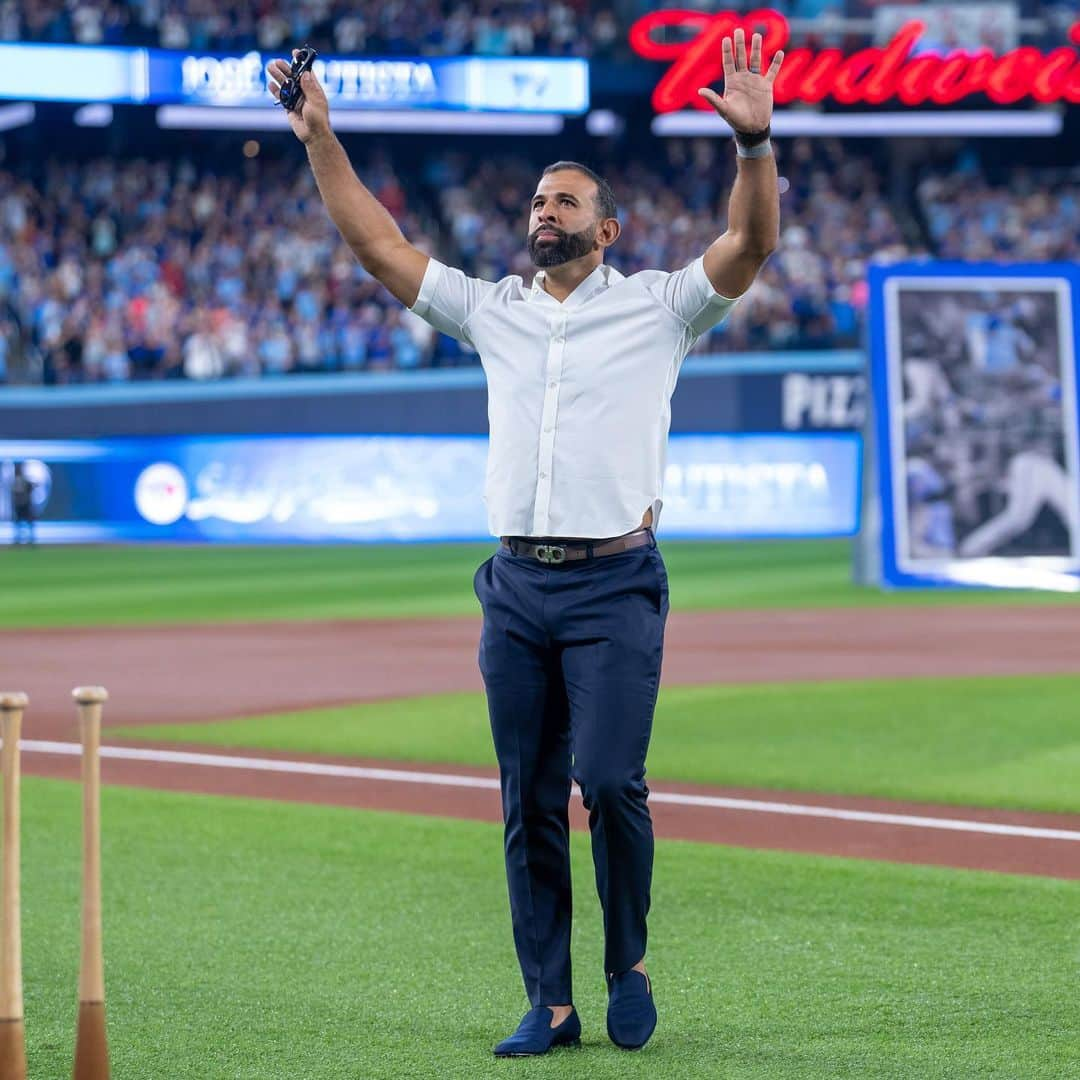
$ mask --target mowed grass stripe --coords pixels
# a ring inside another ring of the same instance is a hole
[[[649,758],[649,779],[872,796],[979,806],[1080,813],[1080,676],[1062,676],[891,680],[673,687],[661,689]],[[163,725],[118,730],[121,736],[322,754],[469,765],[494,765],[485,701],[480,694],[451,694],[193,725]]]
[[[492,553],[493,544],[402,545],[282,547],[142,547],[45,548],[4,552],[0,560],[1,628],[130,624],[476,615],[479,609],[470,585],[475,568]],[[664,541],[661,546],[668,565],[674,610],[709,610],[731,608],[793,608],[956,604],[1069,603],[1076,599],[1052,594],[957,591],[886,593],[850,582],[850,541],[719,543]]]
[[[200,1080],[490,1078],[519,1072],[553,1078],[590,1076],[658,1080],[745,1080],[936,1077],[1062,1080],[1075,1065],[1080,1029],[1074,990],[1080,940],[1073,884],[1058,881],[757,852],[673,842],[658,843],[649,960],[662,1016],[647,1051],[631,1056],[611,1047],[604,1033],[601,930],[586,837],[574,836],[576,1000],[586,1029],[582,1049],[508,1067],[490,1057],[490,1045],[513,1027],[526,1005],[512,950],[498,826],[316,807],[106,788],[103,793],[104,924],[109,1032],[114,1076]],[[23,793],[23,899],[26,1018],[30,1076],[59,1077],[70,1073],[78,963],[79,787],[27,778]]]
[[[403,545],[371,547],[235,548],[151,548],[41,549],[0,564],[0,586],[19,609],[0,614],[0,626],[83,625],[97,623],[177,623],[279,619],[342,618],[429,614],[448,615],[467,613],[471,574],[489,550],[483,545],[449,545],[437,549]]]

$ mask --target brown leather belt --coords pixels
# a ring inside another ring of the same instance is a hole
[[[532,539],[519,537],[500,537],[500,546],[516,555],[530,557],[548,565],[618,554],[640,547],[653,544],[654,540],[651,529],[645,528],[608,540],[580,540],[557,538]]]

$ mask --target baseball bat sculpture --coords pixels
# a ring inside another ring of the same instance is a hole
[[[100,846],[100,771],[99,756],[101,712],[108,695],[103,687],[79,687],[72,692],[78,707],[82,746],[83,815],[82,941],[79,983],[79,1006],[73,1080],[107,1080],[110,1076],[106,1033],[101,906]]]
[[[22,716],[29,700],[23,693],[0,693],[0,735],[2,739],[3,820],[0,916],[0,1076],[6,1080],[26,1080],[21,958],[20,895],[19,744]]]

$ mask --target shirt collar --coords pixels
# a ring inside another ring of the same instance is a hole
[[[613,267],[601,263],[579,284],[560,306],[566,308],[579,306],[598,292],[622,280],[624,276]],[[545,275],[545,270],[538,270],[533,280],[530,292],[530,299],[534,300],[538,297],[545,298],[552,303],[559,304],[545,289],[543,283]]]

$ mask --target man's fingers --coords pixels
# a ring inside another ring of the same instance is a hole
[[[781,68],[784,57],[783,50],[776,52],[773,58],[766,76],[767,82],[771,85],[776,78]]]
[[[288,76],[289,66],[282,61],[275,60],[268,65],[266,70],[267,84],[268,88],[275,97],[279,97],[279,92],[280,86],[284,83]]]
[[[326,100],[324,92],[313,72],[309,70],[302,75],[300,84],[304,94],[320,101]]]
[[[741,27],[734,30],[734,41],[736,70],[741,71],[747,70],[747,57],[745,37],[745,32]]]
[[[722,42],[722,54],[723,70],[725,79],[735,73],[736,69],[734,56],[731,38],[725,37]]]
[[[762,49],[762,37],[760,33],[754,33],[751,40],[751,45],[749,63],[749,71],[757,73],[761,73]]]

